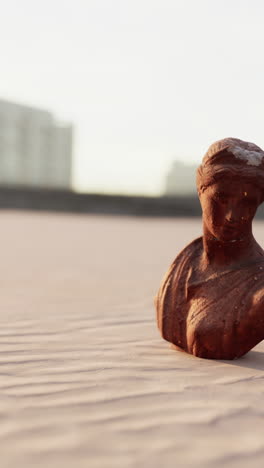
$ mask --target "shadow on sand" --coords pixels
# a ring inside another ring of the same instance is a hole
[[[232,365],[247,368],[260,370],[264,371],[264,351],[255,351],[253,350],[249,352],[249,353],[242,357],[236,360],[228,361],[230,360],[220,361]]]

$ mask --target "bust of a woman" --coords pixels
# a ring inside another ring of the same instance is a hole
[[[211,145],[197,172],[197,187],[203,214],[203,236],[190,243],[176,258],[166,275],[156,298],[157,322],[163,338],[189,353],[202,358],[221,359],[233,359],[242,356],[264,339],[264,252],[253,237],[252,230],[252,221],[258,207],[264,199],[264,152],[256,145],[233,138],[227,138]]]

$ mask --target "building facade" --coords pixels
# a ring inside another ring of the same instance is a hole
[[[46,111],[0,100],[0,185],[15,186],[23,186],[70,189],[72,182],[72,141],[73,129],[71,125],[62,124],[55,119],[52,114]]]
[[[167,175],[165,183],[165,195],[170,196],[179,196],[194,195],[196,192],[196,175],[197,165],[187,165],[179,161],[174,161]]]

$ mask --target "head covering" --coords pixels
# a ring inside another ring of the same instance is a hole
[[[202,161],[202,162],[197,171],[197,186],[198,192],[201,192],[227,174],[249,180],[255,184],[261,186],[264,192],[264,151],[259,147],[253,143],[234,138],[225,138],[214,143],[210,146]]]

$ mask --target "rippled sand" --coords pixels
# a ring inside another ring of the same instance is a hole
[[[156,329],[153,299],[165,270],[182,247],[201,232],[200,220],[171,220],[2,212],[0,216],[1,226],[1,259],[0,404],[1,430],[0,434],[1,468],[48,467],[136,468],[185,467],[264,467],[264,342],[243,358],[232,362],[202,360],[174,350],[160,338]],[[255,230],[257,239],[264,245],[264,223],[257,223]]]

